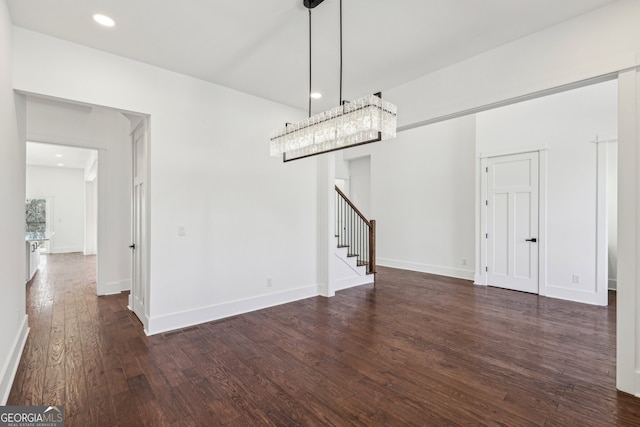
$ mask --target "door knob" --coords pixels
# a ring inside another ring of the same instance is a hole
[[[537,239],[536,238],[532,238],[530,239],[525,239],[525,241],[529,242],[533,242],[533,243],[537,242]]]
[[[128,248],[135,249],[135,243],[128,246],[130,247]]]

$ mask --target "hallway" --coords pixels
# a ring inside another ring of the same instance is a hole
[[[363,286],[340,292],[332,299],[317,297],[146,338],[138,321],[127,308],[127,294],[95,297],[95,257],[78,254],[44,255],[40,271],[27,287],[27,308],[31,330],[8,403],[12,405],[65,405],[66,426],[253,425],[301,426],[312,425],[388,425],[629,426],[640,425],[640,399],[615,391],[615,294],[609,307],[596,307],[493,288],[478,287],[461,280],[380,267],[376,287]]]

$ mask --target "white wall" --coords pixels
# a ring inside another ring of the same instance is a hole
[[[344,160],[343,154],[345,150],[339,150],[334,153],[335,159],[335,177],[340,183],[344,188],[340,189],[347,195],[349,195],[350,185],[349,181],[350,179],[349,162]]]
[[[85,189],[83,169],[45,167],[28,165],[26,172],[26,198],[51,198],[53,206],[48,206],[47,209],[52,209],[53,214],[51,218],[50,231],[55,233],[50,240],[49,249],[51,253],[82,252],[84,244],[84,195]]]
[[[27,136],[30,141],[44,142],[95,149],[99,152],[98,159],[98,192],[103,199],[99,206],[99,219],[109,234],[98,242],[97,275],[97,289],[99,294],[111,294],[130,289],[131,267],[130,240],[131,206],[130,184],[131,169],[129,132],[130,122],[122,114],[112,109],[94,106],[78,105],[29,95],[27,102]],[[85,224],[84,218],[80,218],[79,225]],[[83,250],[83,242],[77,250]]]
[[[359,147],[345,151],[344,155],[346,159],[370,153],[371,193],[371,218],[377,220],[377,265],[408,269],[469,279],[473,278],[474,242],[474,204],[475,166],[474,162],[475,118],[470,116],[400,133],[396,139]]]
[[[348,197],[366,218],[372,219],[371,214],[371,160],[369,156],[366,156],[348,160],[349,170],[349,179],[350,187]]]
[[[0,277],[0,405],[5,405],[28,332],[26,311],[24,274],[25,270],[25,215],[24,206],[26,150],[24,130],[24,98],[20,96],[15,97],[12,88],[12,29],[7,7],[5,1],[0,1],[0,198],[2,205],[0,211]]]
[[[435,119],[562,86],[636,66],[638,62],[637,56],[640,52],[640,2],[636,0],[618,0],[606,6],[492,50],[384,92],[385,98],[398,105],[398,126],[406,126]]]
[[[150,118],[150,277],[151,285],[149,334],[165,330],[317,294],[316,165],[314,158],[283,165],[281,159],[269,157],[268,138],[272,128],[304,116],[302,112],[232,90],[22,29],[15,28],[14,87],[23,91],[149,114]],[[187,236],[178,237],[178,225],[185,225]],[[272,287],[267,288],[267,278],[271,278]]]
[[[528,149],[548,149],[546,216],[547,236],[539,236],[541,245],[546,245],[547,276],[540,278],[541,294],[594,303],[596,280],[597,161],[598,145],[593,142],[597,139],[615,139],[617,135],[617,81],[614,80],[477,114],[477,155],[503,154]],[[580,276],[580,283],[573,283],[573,275]]]

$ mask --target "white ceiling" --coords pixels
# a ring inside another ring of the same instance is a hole
[[[69,168],[77,168],[84,169],[93,150],[57,145],[32,142],[27,142],[26,155],[26,164],[34,166],[60,167]]]
[[[303,109],[307,109],[308,71],[308,13],[300,0],[191,0],[184,2],[173,0],[7,0],[14,24],[29,29],[127,57]],[[428,73],[615,1],[613,0],[344,0],[344,98],[349,99],[388,89]],[[338,105],[339,69],[339,0],[325,0],[313,13],[314,89],[323,93],[323,99],[314,103],[314,112]],[[116,20],[116,26],[109,29],[97,26],[90,17],[95,13],[104,13]]]

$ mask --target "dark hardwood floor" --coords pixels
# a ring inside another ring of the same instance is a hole
[[[68,426],[134,426],[143,425],[216,426],[409,425],[432,426],[592,426],[640,426],[640,400],[615,390],[615,301],[608,307],[596,307],[493,288],[476,287],[465,281],[400,270],[379,268],[376,287],[364,286],[340,292],[332,299],[317,297],[147,338],[137,320],[127,309],[127,295],[95,297],[95,258],[71,254],[45,256],[41,270],[27,288],[27,308],[31,330],[9,400],[8,405],[65,405]]]

